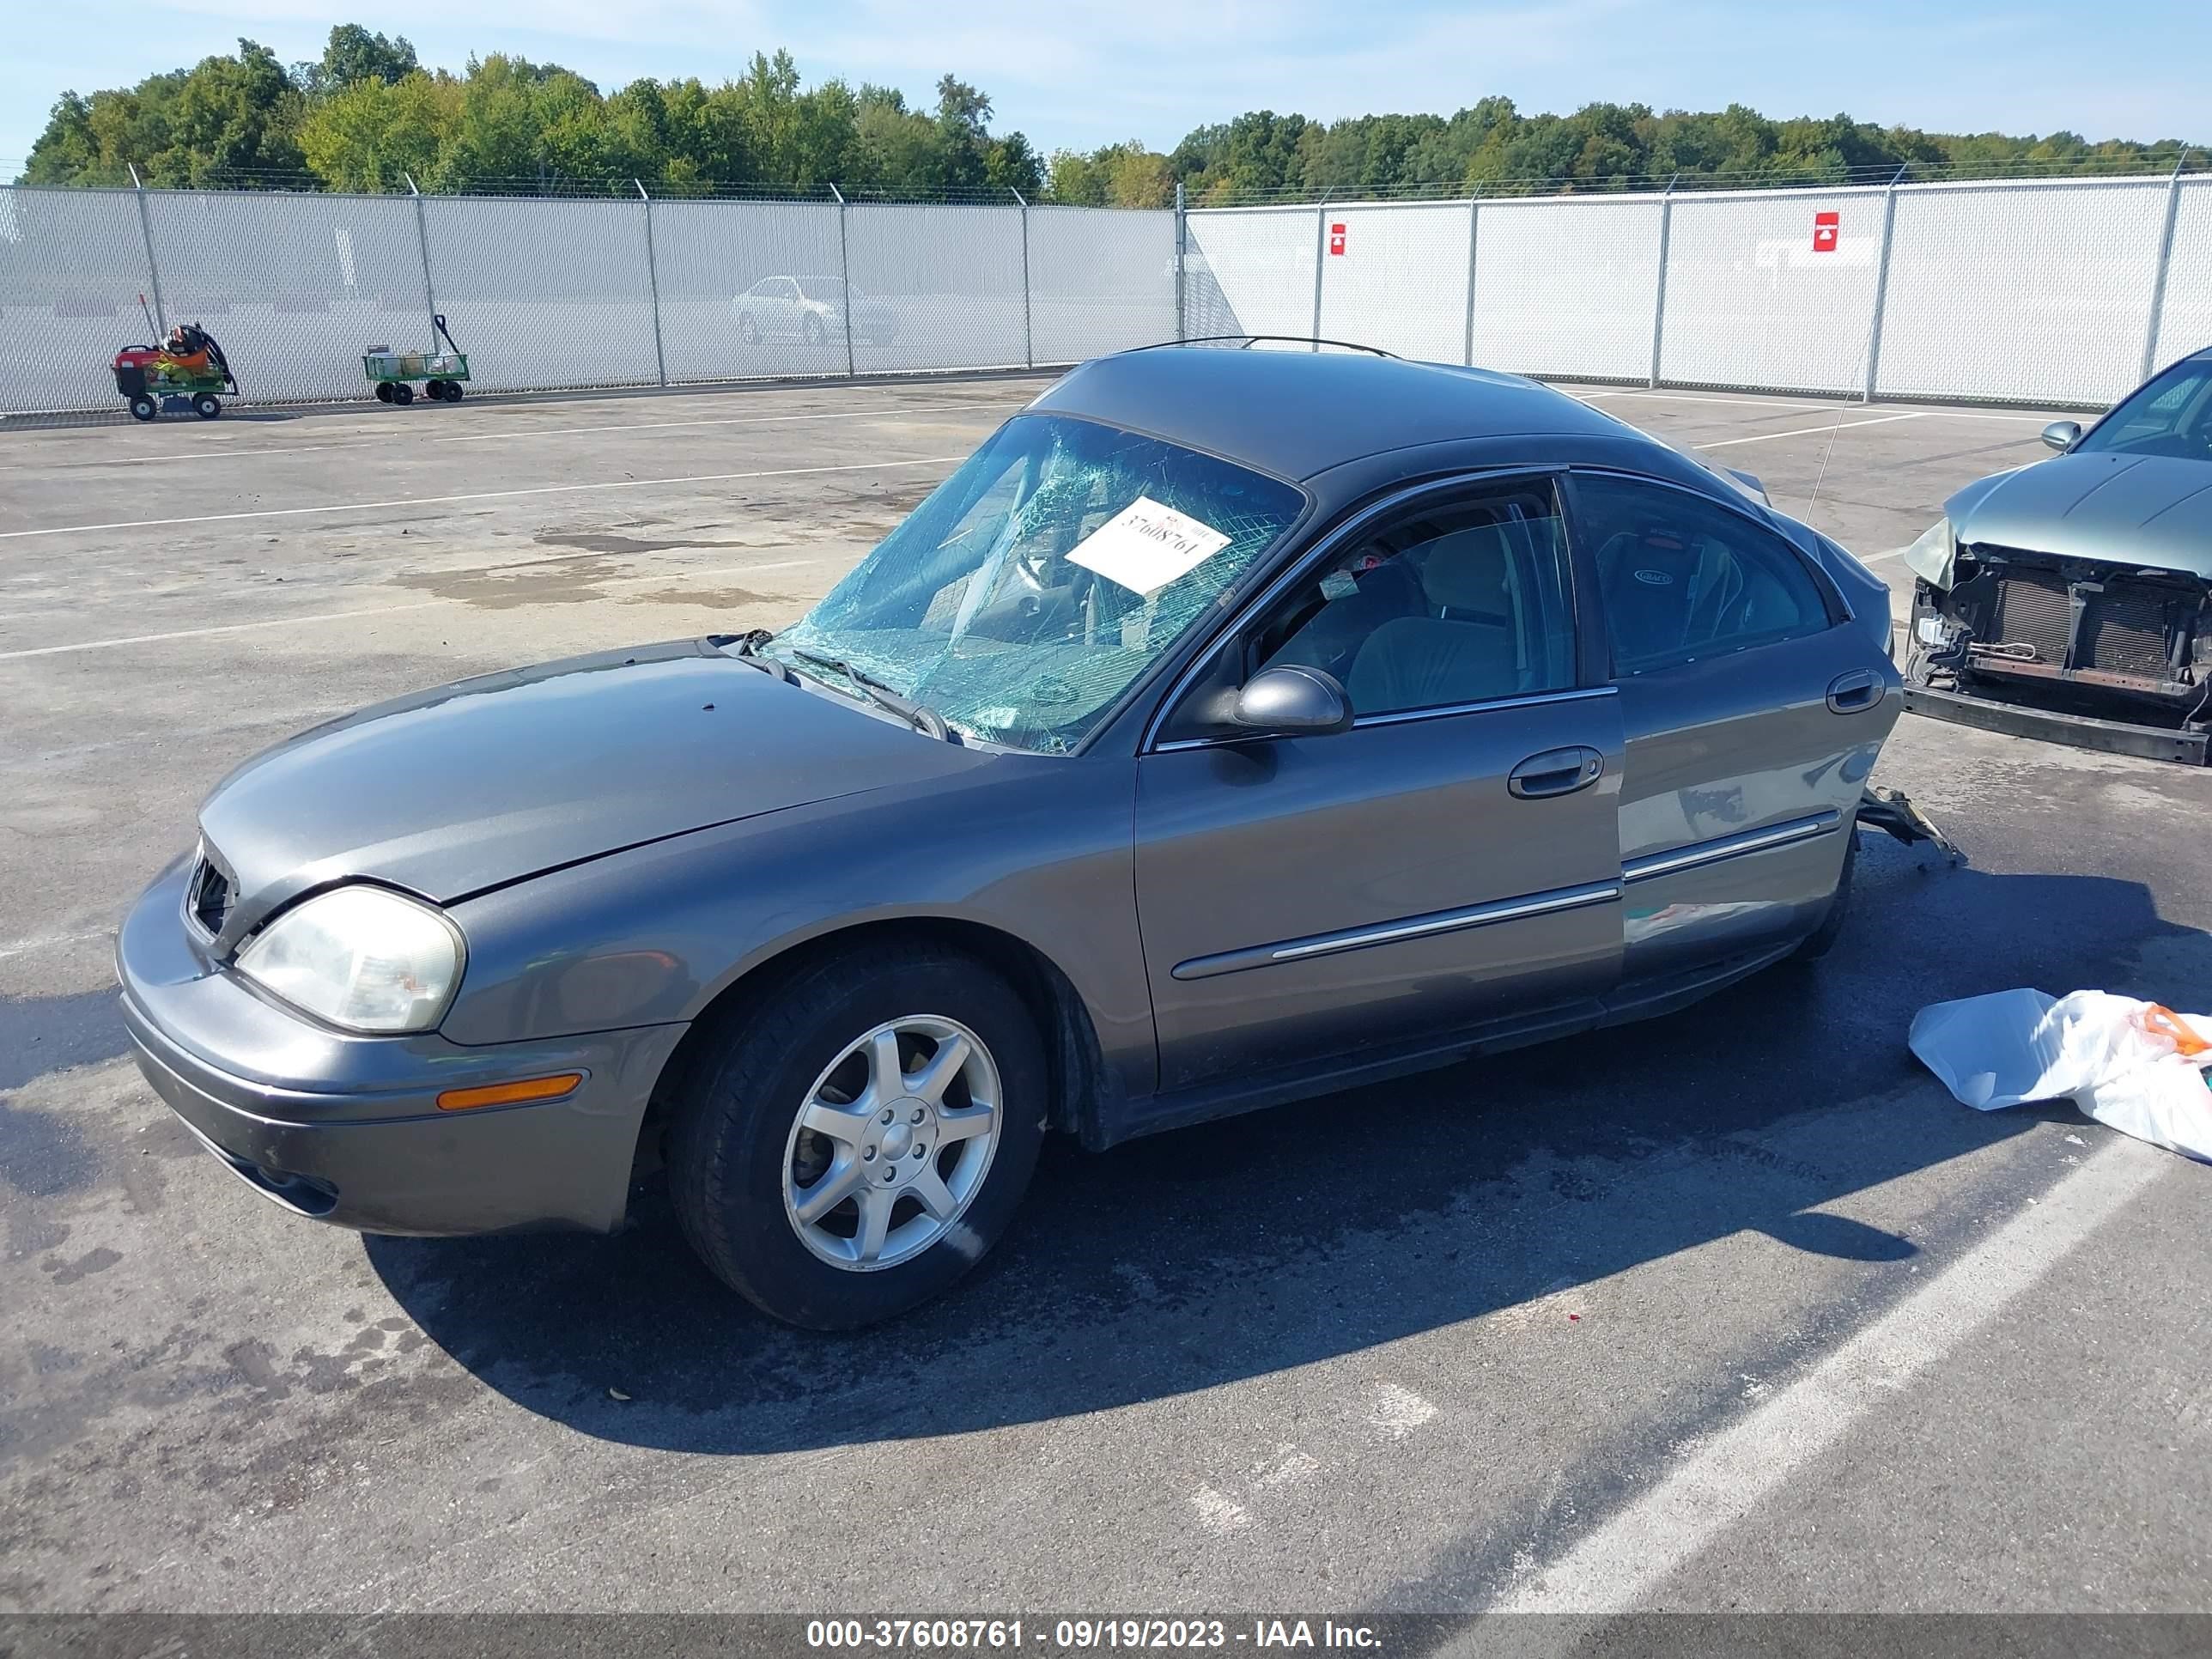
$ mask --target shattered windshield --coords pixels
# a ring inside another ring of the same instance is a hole
[[[962,734],[1049,754],[1072,750],[1127,687],[1293,522],[1304,501],[1295,487],[1183,448],[1086,421],[1029,414],[1010,421],[798,623],[762,647],[762,653],[834,684],[842,683],[826,659],[931,709]]]

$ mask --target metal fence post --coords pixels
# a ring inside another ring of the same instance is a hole
[[[1680,173],[1671,176],[1662,202],[1658,249],[1658,262],[1648,383],[1654,389],[1660,385],[1664,313],[1671,236],[1672,198]]]
[[[1466,366],[1473,367],[1473,339],[1474,319],[1479,221],[1479,186],[1477,192],[1470,194],[1468,210],[1468,232],[1463,347],[1463,361]]]
[[[148,264],[155,316],[158,334],[165,338],[167,332],[166,315],[155,258],[144,188],[134,164],[128,164],[136,192],[143,237]],[[159,344],[159,338],[149,344]]]
[[[1030,206],[1017,188],[1008,185],[1019,207],[1021,236],[1024,337],[1024,363],[1027,369],[1035,368],[1033,343],[1030,248],[1028,216]]]
[[[641,180],[634,177],[633,183],[637,189],[643,205],[649,284],[659,383],[665,389],[668,384],[663,346],[661,318],[657,279],[657,266],[653,228],[652,201]]]
[[[427,222],[422,195],[410,173],[403,173],[414,200],[418,232],[418,240],[425,289],[426,308],[434,319],[437,313],[427,234]]]
[[[2177,222],[2183,167],[2189,151],[2185,148],[2178,157],[2170,179],[2138,381],[2147,381],[2155,371],[2157,349]]]
[[[1174,268],[1176,338],[1179,343],[1187,338],[1186,271],[1187,268],[1187,214],[1184,184],[1178,179],[1175,191],[1175,248]]]
[[[1322,326],[1323,274],[1328,250],[1328,204],[1324,201],[1316,206],[1316,238],[1311,335],[1313,343],[1310,349],[1317,355]]]
[[[842,313],[848,379],[855,376],[854,339],[847,228],[847,202],[835,184],[829,185],[836,201],[842,298]]]
[[[1869,404],[1875,400],[1893,232],[1897,188],[1910,163],[1901,164],[1886,188],[1881,234],[1878,255],[1876,283],[1869,325],[1863,401]]]

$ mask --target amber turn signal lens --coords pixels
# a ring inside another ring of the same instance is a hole
[[[435,1102],[440,1110],[450,1111],[555,1099],[572,1092],[584,1079],[584,1074],[573,1073],[507,1083],[441,1091]]]

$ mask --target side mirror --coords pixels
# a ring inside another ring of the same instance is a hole
[[[1347,694],[1334,678],[1318,668],[1297,665],[1265,668],[1236,693],[1229,723],[1255,736],[1321,736],[1343,732],[1353,725],[1353,711]]]
[[[2081,438],[2083,430],[2078,422],[2068,420],[2052,422],[2041,431],[2041,440],[2049,448],[2062,453],[2068,452]]]

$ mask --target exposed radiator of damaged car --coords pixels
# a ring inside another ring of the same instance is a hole
[[[2131,574],[1992,561],[1985,573],[1990,580],[1971,621],[1978,645],[1977,666],[1998,672],[2069,669],[2136,682],[2147,690],[2184,684],[2205,600],[2206,587],[2200,582],[2147,579]],[[2076,601],[2081,612],[2076,631]]]

